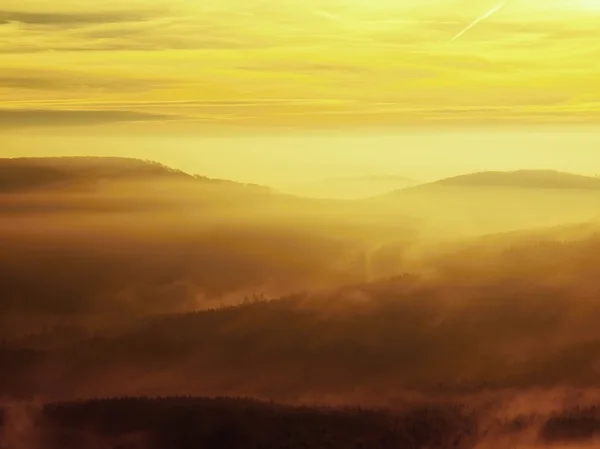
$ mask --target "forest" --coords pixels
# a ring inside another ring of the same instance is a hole
[[[0,448],[144,448],[458,448],[543,447],[549,444],[593,444],[600,427],[597,386],[600,373],[600,310],[597,306],[600,269],[600,228],[595,218],[600,200],[596,179],[551,172],[518,172],[510,175],[480,174],[409,187],[380,196],[356,200],[305,198],[247,185],[194,176],[145,161],[59,158],[1,162],[28,175],[5,180],[0,198]]]

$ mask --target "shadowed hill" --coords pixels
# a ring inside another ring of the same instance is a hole
[[[186,182],[201,181],[243,186],[247,185],[222,180],[214,180],[204,177],[192,175],[156,162],[129,158],[107,157],[51,157],[47,158],[26,158],[0,159],[0,193],[5,192],[35,191],[40,189],[83,188],[109,182],[158,181],[173,181]]]
[[[29,441],[18,441],[18,447],[42,447],[50,449],[113,448],[148,449],[185,449],[198,448],[221,449],[380,449],[416,449],[426,447],[433,449],[468,449],[476,432],[476,418],[463,407],[450,405],[412,406],[402,410],[342,408],[294,407],[242,399],[177,397],[163,398],[123,398],[47,404],[36,409],[9,410],[9,416],[21,414],[21,426],[27,426],[30,431]],[[0,424],[0,448],[12,448],[19,435],[16,429],[9,429],[3,439]],[[35,441],[40,445],[23,445]]]
[[[0,352],[0,385],[6,394],[13,392],[85,396],[91,394],[182,394],[252,396],[285,400],[316,398],[365,402],[389,399],[404,391],[462,393],[488,388],[492,390],[592,386],[597,384],[600,355],[599,311],[596,304],[600,238],[596,236],[564,243],[552,240],[506,243],[491,250],[481,244],[437,256],[421,276],[404,276],[312,294],[303,294],[208,311],[181,314],[137,322],[115,335],[98,334],[90,338],[73,331],[74,342],[49,349],[35,345],[34,340],[7,342]],[[64,331],[56,339],[64,342]]]
[[[385,196],[364,200],[339,200],[295,197],[277,193],[263,187],[195,176],[152,162],[120,158],[69,158],[0,159],[0,214],[58,214],[73,211],[80,213],[113,212],[118,213],[159,211],[175,221],[203,212],[203,218],[227,220],[258,220],[306,226],[309,222],[327,224],[333,233],[352,227],[369,227],[385,233],[401,223],[418,228],[429,235],[472,235],[595,220],[600,208],[600,179],[547,171],[522,171],[511,173],[492,172],[467,175],[401,190]]]
[[[543,403],[518,411],[510,411],[514,401],[508,394],[487,401],[488,405],[479,405],[476,397],[447,400],[440,398],[423,398],[384,408],[301,406],[291,406],[242,398],[162,397],[124,397],[41,404],[31,403],[14,404],[0,411],[0,448],[27,447],[42,447],[46,449],[117,448],[142,449],[183,449],[203,447],[214,449],[423,449],[475,449],[483,447],[524,447],[541,449],[547,447],[592,447],[600,432],[600,407],[592,400],[582,399],[552,408]],[[552,394],[547,392],[545,399],[552,399]]]
[[[539,404],[515,410],[515,399],[509,394],[496,396],[483,405],[477,397],[447,398],[415,398],[383,408],[355,407],[294,406],[243,398],[178,396],[174,397],[122,397],[49,403],[33,402],[14,403],[0,408],[0,448],[27,447],[43,447],[47,449],[117,448],[140,449],[183,449],[203,447],[214,449],[380,449],[475,449],[483,447],[524,447],[541,449],[548,447],[592,447],[600,432],[600,408],[592,398],[584,399],[585,392],[578,391],[579,400],[560,403],[560,396],[547,391]],[[548,400],[556,402],[556,406],[549,406]]]
[[[171,211],[183,216],[184,210],[191,211],[206,207],[226,209],[232,206],[241,206],[277,200],[269,188],[261,186],[188,174],[156,162],[125,158],[89,157],[52,157],[39,158],[0,159],[0,213],[5,215],[34,214],[56,215],[68,212],[89,213],[120,213],[162,211]]]
[[[125,158],[77,157],[59,157],[55,158],[32,158],[0,159],[0,191],[9,192],[47,188],[73,187],[107,181],[145,179],[150,178],[162,178],[192,180],[192,176],[157,163]]]
[[[490,188],[529,189],[567,189],[600,190],[600,178],[579,175],[551,170],[519,170],[510,172],[492,171],[467,174],[444,179],[430,183],[408,188],[405,191],[411,191],[429,189],[436,187]]]
[[[374,207],[384,207],[407,211],[431,225],[435,225],[441,229],[456,230],[457,234],[469,235],[502,232],[538,227],[545,227],[563,224],[594,221],[599,218],[600,204],[600,178],[596,178],[545,170],[522,170],[513,172],[487,172],[464,175],[404,189],[371,200],[367,203]]]

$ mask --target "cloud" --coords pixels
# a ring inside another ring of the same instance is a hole
[[[144,14],[128,12],[113,12],[63,13],[41,12],[34,12],[12,11],[0,10],[0,24],[8,24],[14,22],[30,25],[59,26],[75,26],[106,23],[115,23],[146,20]]]
[[[0,75],[0,83],[4,88],[19,89],[46,90],[62,90],[69,87],[63,80],[51,79],[42,77],[28,76],[12,76]]]
[[[175,50],[203,50],[212,49],[223,50],[278,47],[289,44],[291,38],[282,37],[277,41],[256,27],[224,22],[220,22],[221,18],[213,15],[181,17],[167,15],[146,18],[138,21],[107,22],[97,21],[82,22],[77,27],[65,26],[57,26],[50,29],[42,26],[26,26],[18,22],[5,22],[5,26],[0,26],[0,54],[21,54],[47,52],[108,52],[141,51],[145,52]]]
[[[270,72],[313,73],[326,72],[349,73],[363,73],[372,71],[371,68],[358,65],[345,64],[309,62],[294,61],[292,62],[267,62],[259,64],[240,66],[236,68],[242,70],[264,72]]]
[[[64,126],[74,126],[97,125],[101,124],[125,122],[158,121],[171,120],[176,117],[168,115],[154,114],[120,110],[63,110],[41,109],[0,109],[0,127],[6,128],[27,127]]]
[[[382,111],[381,103],[390,103],[390,108],[429,111],[435,117],[452,115],[441,111],[465,107],[482,116],[491,115],[476,108],[511,107],[536,119],[538,113],[527,108],[533,105],[548,105],[560,113],[566,101],[587,101],[599,92],[594,82],[600,74],[598,31],[587,22],[577,22],[555,12],[535,16],[533,6],[544,8],[540,0],[529,0],[529,7],[517,2],[450,47],[445,43],[482,10],[481,3],[474,0],[419,0],[368,2],[318,0],[265,2],[261,0],[105,0],[100,4],[62,0],[4,0],[0,9],[0,99],[2,107],[130,111],[202,117],[248,118],[269,125],[271,120],[299,118],[303,123],[327,114],[380,116],[397,112]]]
[[[134,92],[143,92],[162,87],[172,86],[177,83],[171,80],[161,79],[128,78],[111,75],[102,75],[76,71],[39,69],[34,72],[26,70],[11,68],[4,68],[0,66],[0,86],[13,90],[62,91],[73,93],[91,91]]]

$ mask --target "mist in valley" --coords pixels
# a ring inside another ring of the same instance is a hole
[[[195,176],[151,162],[113,158],[44,158],[1,161],[0,195],[0,445],[1,449],[201,447],[325,447],[333,441],[346,447],[416,448],[593,447],[600,428],[597,382],[600,375],[599,286],[600,265],[599,180],[547,171],[477,174],[393,190],[380,195],[350,199],[302,197],[267,187]]]

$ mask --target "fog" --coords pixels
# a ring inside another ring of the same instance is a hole
[[[600,313],[597,308],[600,243],[596,179],[553,174],[547,186],[547,174],[520,173],[508,184],[499,186],[491,175],[414,186],[363,199],[307,198],[259,186],[196,177],[143,161],[97,160],[23,160],[18,163],[38,167],[16,183],[5,181],[0,197],[0,388],[2,449],[52,447],[71,437],[71,447],[163,447],[178,426],[152,431],[149,414],[110,432],[106,423],[125,402],[87,403],[92,398],[146,398],[159,416],[181,406],[200,416],[214,405],[149,399],[171,397],[248,397],[265,402],[256,407],[285,421],[297,438],[320,448],[319,431],[306,429],[305,422],[329,422],[323,407],[362,430],[350,437],[372,442],[369,447],[447,447],[454,438],[464,448],[544,447],[550,443],[592,448],[599,428],[597,382],[600,371]],[[219,407],[232,422],[215,426],[242,426],[240,440],[262,441],[265,436],[245,427],[247,407],[233,401]],[[440,435],[441,440],[405,440],[411,415],[395,415],[427,406],[437,411],[417,419],[425,435]],[[459,404],[464,413],[440,411],[449,404]],[[388,444],[366,436],[390,433]],[[40,166],[53,175],[39,180]],[[368,408],[356,416],[346,407]],[[565,188],[575,179],[579,188]]]
[[[553,169],[593,176],[598,174],[598,147],[600,139],[597,125],[548,123],[537,125],[503,123],[501,127],[493,124],[471,123],[456,126],[437,121],[434,126],[386,126],[374,122],[374,128],[364,127],[366,119],[362,117],[360,125],[331,130],[323,129],[270,127],[266,130],[251,128],[206,127],[200,130],[194,123],[149,123],[96,126],[62,126],[15,129],[2,129],[6,156],[121,156],[159,160],[172,167],[211,177],[269,185],[282,190],[292,185],[318,184],[332,178],[350,178],[380,176],[400,176],[425,182],[461,174],[492,170]],[[327,119],[319,115],[319,121]]]

